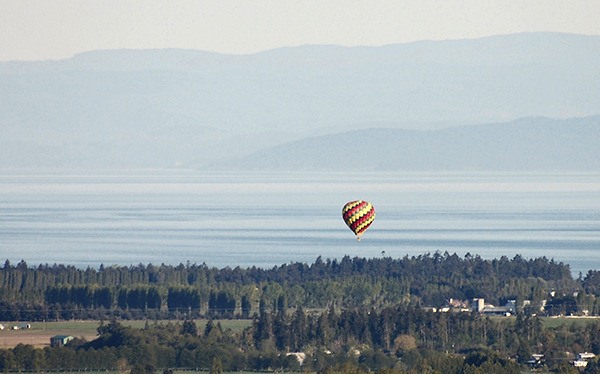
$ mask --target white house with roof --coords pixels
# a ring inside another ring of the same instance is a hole
[[[573,361],[573,365],[576,367],[587,367],[588,361],[595,358],[595,354],[587,352],[582,352],[584,353],[578,353],[577,358],[577,359]]]

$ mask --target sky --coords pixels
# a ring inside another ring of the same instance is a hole
[[[348,46],[367,45],[374,46],[425,40],[469,39],[518,32],[551,31],[593,35],[600,35],[600,0],[342,0],[66,0],[0,0],[0,61],[63,59],[85,51],[107,49],[185,48],[236,54],[247,54],[280,47],[310,44],[330,44]]]

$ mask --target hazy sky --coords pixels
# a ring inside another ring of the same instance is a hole
[[[331,0],[210,0],[0,0],[0,61],[52,59],[66,58],[83,51],[102,49],[131,48],[178,48],[197,49],[230,53],[250,53],[273,48],[306,44],[369,45],[381,45],[427,39],[435,40],[469,38],[528,31],[553,31],[600,35],[600,0]]]

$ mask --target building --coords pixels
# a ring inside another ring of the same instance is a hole
[[[475,298],[472,300],[471,307],[472,311],[475,312],[482,312],[485,306],[485,302],[484,298]]]
[[[14,325],[10,328],[13,330],[30,329],[31,327],[31,325],[30,324],[22,323],[21,324],[15,325]]]
[[[50,338],[50,345],[53,347],[60,347],[64,346],[69,342],[74,339],[74,337],[69,335],[57,335]]]
[[[527,363],[530,367],[535,368],[539,368],[543,366],[545,362],[545,359],[543,354],[532,354],[531,359],[527,361]]]
[[[578,354],[578,359],[583,360],[589,360],[595,358],[595,354],[587,352],[583,352]]]
[[[516,300],[508,300],[504,306],[495,306],[491,304],[486,304],[484,298],[473,298],[471,304],[471,311],[478,313],[497,315],[509,316],[516,313]]]
[[[576,367],[587,367],[588,361],[589,360],[595,358],[595,354],[587,352],[582,352],[584,353],[578,353],[577,359],[573,361],[573,365]]]
[[[516,300],[507,300],[506,305],[505,303],[504,308],[506,308],[507,312],[508,312],[511,314],[516,314],[516,308],[517,310],[516,304]]]

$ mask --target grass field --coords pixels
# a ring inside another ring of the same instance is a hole
[[[543,326],[547,328],[554,328],[558,327],[562,325],[569,327],[573,325],[578,325],[578,326],[596,322],[600,322],[600,316],[586,317],[582,317],[576,316],[578,317],[546,317],[542,318],[543,322]]]
[[[25,322],[0,322],[6,328],[0,331],[0,348],[11,348],[19,344],[29,344],[39,348],[49,346],[51,337],[57,335],[70,335],[79,338],[83,338],[89,341],[95,339],[97,335],[97,329],[100,325],[100,321],[63,321],[59,322],[32,322],[30,329],[11,330],[11,327]],[[250,320],[220,320],[214,322],[220,322],[223,329],[230,329],[234,331],[241,331],[252,323]],[[120,321],[124,326],[128,326],[136,328],[142,328],[146,325],[146,320],[138,320],[134,321]],[[197,320],[196,323],[201,332],[204,328],[207,320]],[[148,321],[149,324],[157,323],[162,324],[170,323],[167,321]],[[170,321],[172,323],[181,323],[181,321]]]

